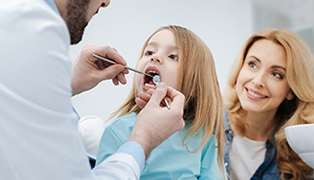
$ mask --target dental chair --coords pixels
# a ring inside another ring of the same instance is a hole
[[[88,116],[81,118],[78,123],[78,130],[81,136],[90,162],[91,168],[94,168],[96,160],[99,143],[105,128],[110,122],[108,121],[106,122],[100,118],[96,116]]]

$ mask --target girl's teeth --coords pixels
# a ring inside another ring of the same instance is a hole
[[[253,96],[259,98],[265,98],[267,96],[262,96],[257,94],[253,92],[248,90],[248,93]]]
[[[149,70],[149,71],[146,72],[148,73],[157,73],[157,72],[153,70]]]
[[[147,83],[143,84],[148,87],[152,87],[153,88],[157,86],[152,84]]]

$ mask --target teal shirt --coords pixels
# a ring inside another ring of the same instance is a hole
[[[145,167],[140,178],[141,180],[168,179],[170,180],[179,179],[185,180],[190,179],[198,179],[215,180],[224,179],[224,175],[220,170],[218,166],[217,159],[218,150],[214,145],[214,140],[213,135],[202,150],[195,153],[190,153],[182,143],[184,137],[187,130],[191,127],[191,123],[186,123],[184,129],[175,133],[152,151],[147,159]],[[128,138],[133,128],[137,116],[134,112],[117,119],[108,126],[105,129],[101,139],[97,156],[96,164],[100,163],[115,152]],[[202,138],[203,131],[194,136],[187,139],[188,143],[188,147],[190,151],[195,150]]]

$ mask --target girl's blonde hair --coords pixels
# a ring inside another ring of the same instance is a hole
[[[245,42],[234,62],[228,78],[228,86],[224,94],[225,99],[227,100],[228,115],[232,129],[239,135],[243,135],[246,129],[246,125],[244,121],[241,117],[245,116],[246,112],[242,108],[236,92],[235,87],[238,76],[250,47],[257,41],[263,39],[269,40],[281,46],[285,49],[287,57],[287,66],[286,73],[287,81],[294,95],[294,99],[289,101],[286,99],[281,103],[277,111],[275,119],[276,119],[277,130],[275,136],[277,152],[277,157],[278,169],[282,172],[281,179],[284,179],[284,173],[288,173],[293,175],[293,180],[300,180],[306,177],[313,177],[313,169],[304,163],[300,158],[290,147],[287,142],[284,130],[285,127],[293,125],[302,124],[314,123],[314,96],[313,92],[314,88],[314,60],[313,55],[308,47],[297,34],[289,30],[269,29],[254,34]]]
[[[184,145],[186,145],[187,138],[195,135],[203,129],[204,133],[201,141],[197,148],[191,152],[196,152],[204,147],[212,134],[214,134],[218,149],[218,163],[221,170],[223,171],[224,141],[224,134],[223,130],[224,126],[222,107],[223,106],[222,99],[216,73],[213,57],[209,49],[201,39],[191,31],[183,27],[171,25],[159,29],[150,36],[144,44],[141,54],[141,58],[150,39],[158,32],[164,30],[169,30],[174,34],[178,51],[178,69],[177,90],[184,94],[186,98],[184,108],[184,114],[183,118],[188,122],[193,123],[183,140]],[[135,84],[135,79],[134,77],[132,89],[125,103],[116,111],[110,116],[112,117],[116,116],[120,117],[131,112],[139,113],[141,109],[135,102],[135,100],[138,95],[138,91]]]

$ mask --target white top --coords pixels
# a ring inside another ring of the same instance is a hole
[[[241,137],[237,135],[235,135],[232,141],[229,152],[230,158],[230,176],[232,180],[248,180],[252,177],[254,173],[264,160],[266,151],[266,146],[264,141],[257,141],[251,140],[245,137],[246,136]]]
[[[92,171],[89,164],[85,149],[77,129],[78,118],[71,108],[71,61],[68,54],[70,42],[68,30],[62,18],[45,2],[41,0],[0,0],[0,7],[0,63],[0,118],[1,122],[0,131],[0,173],[1,179],[12,180],[67,180],[78,179],[82,180],[91,179],[138,179],[141,171],[137,162],[132,156],[124,153],[116,153],[101,164]]]

